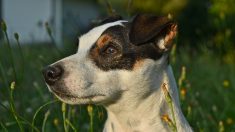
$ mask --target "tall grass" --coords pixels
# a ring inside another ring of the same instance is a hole
[[[11,45],[8,36],[6,22],[1,22],[1,29],[4,35],[5,40],[4,44],[0,43],[0,87],[0,110],[1,114],[0,119],[0,131],[59,131],[89,131],[91,132],[102,131],[103,125],[106,115],[102,108],[90,105],[82,106],[68,106],[59,102],[51,95],[49,95],[40,73],[43,65],[49,64],[59,58],[61,58],[65,55],[62,51],[55,47],[55,43],[49,23],[44,25],[51,39],[53,45],[48,49],[46,45],[40,46],[22,46],[20,43],[20,36],[16,32],[14,35],[17,45]],[[217,60],[217,55],[206,52],[190,56],[188,50],[180,51],[176,50],[175,44],[171,54],[171,59],[178,83],[180,94],[180,98],[184,114],[195,131],[217,131],[221,132],[228,131],[234,131],[235,127],[234,123],[235,115],[234,113],[235,109],[234,105],[235,79],[234,77],[235,73],[234,65],[227,64]],[[177,131],[174,115],[174,110],[171,109],[171,98],[168,94],[167,88],[162,88],[165,93],[165,97],[172,112],[162,115],[162,120],[168,124],[172,131]],[[114,12],[110,3],[108,3],[110,13]],[[28,107],[32,109],[32,113],[25,111]],[[19,49],[20,55],[16,55],[16,49]],[[5,60],[9,61],[10,65],[4,64]],[[20,64],[17,63],[19,59]],[[131,4],[131,0],[128,2]],[[166,85],[162,87],[168,87]]]

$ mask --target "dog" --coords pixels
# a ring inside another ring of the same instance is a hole
[[[85,34],[79,37],[79,46],[76,54],[72,55],[50,65],[43,70],[43,75],[46,83],[50,91],[63,102],[70,104],[94,104],[104,106],[107,111],[108,116],[103,131],[108,132],[162,132],[171,130],[168,124],[160,118],[165,114],[171,115],[171,111],[167,104],[164,92],[161,87],[165,84],[169,93],[172,98],[173,109],[175,116],[175,125],[179,132],[191,132],[192,130],[185,118],[180,107],[179,99],[176,82],[169,61],[169,52],[173,44],[172,42],[177,34],[177,23],[167,17],[162,17],[146,14],[138,14],[131,21],[123,20],[116,17],[105,19],[100,26],[95,27]]]

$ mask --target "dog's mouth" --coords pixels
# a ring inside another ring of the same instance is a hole
[[[83,96],[77,96],[66,93],[60,92],[56,90],[52,89],[51,88],[52,91],[55,95],[60,97],[61,98],[70,100],[73,99],[93,99],[93,98],[105,96],[106,95],[100,94],[89,95]]]

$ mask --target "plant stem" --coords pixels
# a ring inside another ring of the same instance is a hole
[[[164,91],[165,98],[169,108],[170,108],[170,111],[172,115],[173,121],[173,125],[172,130],[173,132],[177,132],[177,128],[175,116],[173,104],[172,98],[167,88],[167,84],[165,83],[163,83],[162,87],[163,93]]]
[[[10,105],[11,111],[19,127],[21,132],[23,132],[23,128],[19,120],[15,110],[15,106],[14,102],[13,95],[14,88],[11,88],[10,91]]]
[[[62,103],[62,108],[63,122],[65,132],[68,132],[66,121],[66,104],[64,103]]]
[[[74,132],[77,132],[77,130],[73,124],[67,119],[66,118],[66,123],[72,128]]]
[[[21,45],[19,41],[19,37],[18,33],[15,33],[14,35],[18,46],[20,51],[21,58],[22,64],[22,68],[21,75],[19,81],[21,84],[24,79],[24,75],[25,65],[24,57]]]
[[[37,115],[41,110],[41,109],[50,104],[57,102],[59,100],[52,100],[54,101],[50,101],[39,107],[36,111],[33,117],[32,124],[31,122],[32,126],[32,132],[33,132],[34,128],[33,130],[35,120]]]
[[[175,115],[173,105],[173,103],[170,103],[170,107],[173,120],[175,132],[177,132],[177,129]]]
[[[93,132],[93,109],[92,105],[88,105],[87,108],[88,113],[90,118],[90,132]]]
[[[43,121],[42,130],[42,132],[45,132],[45,128],[46,122],[48,118],[48,117],[50,114],[50,110],[48,110],[45,114]]]
[[[10,59],[12,66],[14,74],[14,79],[15,77],[16,82],[18,82],[17,79],[16,72],[16,68],[15,68],[13,54],[9,39],[8,34],[6,30],[3,30],[3,32],[5,36],[8,48],[8,49],[10,53]]]
[[[4,131],[4,132],[8,132],[8,131],[2,122],[1,123],[0,122],[1,126]]]

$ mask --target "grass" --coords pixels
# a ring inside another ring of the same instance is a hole
[[[66,105],[56,100],[52,94],[50,94],[42,78],[41,69],[45,66],[54,62],[64,57],[76,52],[74,46],[67,44],[64,50],[60,51],[51,44],[36,44],[20,46],[19,36],[16,35],[17,45],[12,46],[10,43],[0,43],[0,112],[0,131],[60,131],[90,131],[90,132],[94,131],[98,132],[102,130],[106,115],[103,108],[99,106],[94,107],[90,105],[78,106],[72,106]],[[235,91],[235,71],[234,64],[228,64],[223,62],[219,56],[212,52],[204,51],[191,55],[189,51],[183,49],[178,51],[177,55],[173,55],[173,59],[172,63],[176,78],[179,82],[179,87],[180,97],[184,114],[186,115],[187,119],[194,130],[203,132],[212,131],[217,131],[221,132],[228,131],[235,131],[234,118],[235,120],[235,107],[233,106],[235,98],[233,94]],[[170,118],[165,116],[168,121]]]

